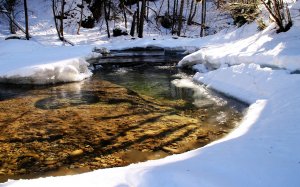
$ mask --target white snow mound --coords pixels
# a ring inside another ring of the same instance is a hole
[[[78,58],[73,58],[75,59],[70,59],[49,64],[45,64],[25,67],[7,73],[3,76],[0,76],[0,82],[8,83],[29,84],[51,84],[63,82],[69,82],[80,81],[91,76],[92,74],[88,67],[88,63],[84,59]]]
[[[92,57],[92,46],[80,46],[72,47],[62,46],[58,47],[48,46],[44,46],[32,41],[12,40],[0,42],[0,64],[1,68],[0,73],[0,82],[3,83],[26,84],[51,84],[63,82],[69,82],[80,81],[91,76],[92,74],[88,67],[89,63],[87,63],[84,57]]]

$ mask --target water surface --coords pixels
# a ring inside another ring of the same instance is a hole
[[[74,83],[36,87],[32,86],[6,85],[0,85],[0,178],[2,182],[10,178],[32,178],[42,176],[71,174],[83,172],[101,168],[124,166],[131,163],[160,158],[173,154],[177,154],[200,147],[225,135],[238,124],[242,116],[244,105],[215,93],[200,85],[193,83],[190,75],[182,72],[174,66],[154,66],[145,65],[137,67],[121,68],[109,68],[97,70],[91,78],[78,83]]]

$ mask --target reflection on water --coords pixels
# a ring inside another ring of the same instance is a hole
[[[159,99],[164,99],[172,101],[180,100],[184,100],[192,104],[196,107],[200,108],[207,107],[213,107],[214,105],[223,106],[233,107],[241,111],[245,106],[245,105],[228,98],[224,96],[207,89],[204,85],[200,85],[192,81],[192,76],[173,66],[158,66],[154,67],[150,66],[141,66],[143,67],[125,68],[101,69],[95,73],[94,79],[101,78],[99,79],[107,80],[120,85],[124,86],[137,92],[141,94],[147,95]]]
[[[44,109],[55,109],[64,108],[68,107],[81,105],[86,104],[93,104],[99,102],[99,97],[95,95],[92,94],[94,93],[85,92],[81,92],[79,93],[60,93],[57,95],[43,99],[40,100],[35,103],[35,105],[37,108]]]

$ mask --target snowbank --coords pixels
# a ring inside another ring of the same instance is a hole
[[[240,126],[226,137],[199,149],[182,154],[171,156],[160,160],[150,161],[125,167],[99,170],[93,172],[72,176],[42,178],[31,180],[10,181],[4,184],[7,187],[12,186],[16,187],[61,186],[128,186],[158,187],[165,186],[229,186],[233,187],[246,186],[271,186],[275,187],[288,186],[295,187],[300,185],[299,175],[300,171],[300,150],[298,145],[300,129],[299,123],[300,119],[300,95],[300,75],[288,73],[284,70],[272,70],[268,68],[262,68],[254,64],[242,64],[237,66],[228,67],[202,74],[196,74],[195,79],[206,83],[213,87],[239,98],[251,98],[247,101],[252,103]]]
[[[209,41],[211,42],[215,41],[222,44],[217,46],[216,44],[203,48],[197,52],[187,56],[179,62],[178,66],[192,66],[200,63],[205,65],[210,69],[214,69],[218,68],[223,64],[234,65],[242,63],[248,63],[246,64],[254,63],[275,68],[282,68],[291,71],[300,70],[300,65],[299,61],[300,57],[299,49],[300,43],[299,29],[300,29],[298,14],[294,13],[295,17],[292,28],[288,32],[277,34],[274,24],[271,24],[268,28],[261,32],[257,32],[257,27],[255,23],[248,25],[246,25],[234,31],[228,33],[221,38],[218,36]],[[296,11],[300,3],[298,2],[292,6],[291,10]]]
[[[90,46],[66,47],[63,46],[57,47],[44,46],[32,41],[16,40],[9,40],[7,41],[0,41],[0,82],[5,83],[30,84],[46,84],[62,82],[67,82],[80,81],[92,75],[91,71],[88,68],[88,64],[83,57],[91,55],[92,47]]]
[[[205,84],[214,89],[218,90],[222,90],[223,93],[230,95],[251,104],[255,102],[260,99],[267,99],[273,96],[274,93],[278,92],[291,84],[285,84],[288,82],[297,82],[299,75],[294,74],[290,74],[287,70],[273,70],[270,68],[262,68],[256,64],[241,64],[229,67],[225,67],[203,74],[198,72],[194,77],[194,80]]]

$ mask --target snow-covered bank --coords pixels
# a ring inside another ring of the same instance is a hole
[[[240,38],[239,40],[229,42],[225,42],[221,45],[213,45],[201,50],[186,57],[181,61],[180,60],[179,66],[193,65],[196,64],[201,63],[205,64],[210,67],[215,68],[219,68],[223,64],[233,65],[243,63],[254,63],[266,66],[281,68],[283,68],[291,71],[296,70],[300,70],[300,64],[297,59],[300,59],[299,47],[300,43],[299,29],[300,27],[296,25],[289,31],[285,33],[276,34],[276,31],[273,24],[265,30],[261,32],[257,32],[251,29],[257,29],[254,27],[244,27],[248,30],[245,32],[253,33],[253,35],[249,37]],[[241,30],[242,28],[238,29]]]
[[[239,98],[247,98],[246,94],[250,87],[255,90],[251,94],[249,102],[253,102],[239,127],[226,137],[199,149],[178,155],[174,155],[160,160],[150,161],[121,168],[106,169],[73,176],[57,177],[51,177],[31,180],[9,181],[4,186],[30,187],[45,186],[111,186],[160,186],[272,186],[276,187],[287,186],[295,187],[300,185],[299,175],[300,171],[300,151],[298,147],[300,128],[299,124],[300,118],[300,94],[300,75],[288,73],[284,70],[272,70],[268,68],[261,68],[256,64],[248,65],[242,64],[235,67],[225,68],[204,74],[197,74],[196,78],[209,84],[213,87]],[[231,88],[238,85],[240,91],[236,92]],[[261,91],[265,86],[267,94]],[[223,79],[229,75],[229,79]]]
[[[299,14],[300,5],[299,1],[290,5],[291,14],[293,18],[293,27],[288,32],[276,34],[275,23],[271,24],[268,28],[260,32],[257,32],[257,26],[255,22],[249,25],[244,25],[243,27],[227,33],[220,33],[215,37],[211,38],[207,43],[208,45],[204,48],[186,57],[180,61],[179,66],[191,66],[197,64],[203,64],[212,69],[217,68],[225,64],[230,65],[234,65],[242,63],[248,63],[246,64],[255,63],[263,66],[267,66],[286,69],[290,71],[300,70],[300,62],[299,64],[300,54],[299,50],[300,42],[300,38],[299,34],[300,26],[300,19]],[[216,45],[217,43],[221,45]]]
[[[88,64],[84,58],[90,55],[92,50],[91,46],[66,47],[62,46],[58,47],[47,47],[31,41],[17,40],[10,40],[6,41],[0,41],[0,82],[35,84],[45,84],[61,82],[67,82],[80,81],[92,75],[92,74],[88,68]]]
[[[229,67],[225,67],[203,74],[198,72],[194,77],[195,81],[203,83],[214,89],[221,91],[226,94],[235,97],[240,100],[244,101],[251,104],[257,101],[255,100],[272,98],[275,93],[290,86],[290,83],[293,82],[295,87],[299,80],[299,74],[291,74],[286,70],[273,70],[270,68],[262,68],[256,64],[241,64]],[[289,84],[286,83],[289,82]]]
[[[257,64],[241,63],[242,64],[229,66],[223,65],[219,69],[205,73],[196,73],[194,79],[222,92],[243,100],[251,104],[249,109],[239,127],[226,137],[199,149],[178,155],[174,155],[160,160],[150,161],[119,168],[105,169],[73,176],[52,177],[29,180],[10,181],[4,184],[5,187],[12,187],[65,186],[141,186],[158,187],[165,186],[230,186],[234,187],[245,186],[272,186],[276,187],[287,186],[295,187],[300,186],[300,151],[298,144],[300,140],[300,115],[300,97],[299,74],[291,74],[289,70],[279,70],[261,67]],[[223,47],[217,43],[215,47]],[[221,49],[217,54],[222,54]]]
[[[300,74],[290,74],[291,71],[299,70],[300,60],[299,17],[294,19],[294,25],[291,30],[286,33],[276,34],[272,26],[262,32],[257,32],[255,24],[247,25],[236,30],[201,39],[181,39],[175,40],[171,38],[156,40],[150,37],[146,39],[128,40],[117,38],[103,45],[111,49],[118,49],[133,46],[159,45],[164,46],[185,46],[206,47],[186,58],[179,64],[184,65],[190,65],[198,63],[204,63],[219,69],[203,73],[197,73],[194,79],[222,92],[245,101],[251,105],[240,126],[226,137],[202,148],[179,155],[175,155],[159,160],[151,161],[120,168],[105,169],[79,175],[29,180],[10,181],[0,186],[10,187],[69,186],[96,186],[142,186],[160,186],[228,186],[232,187],[249,186],[296,187],[300,186],[300,151],[299,147],[300,135]],[[86,47],[77,47],[73,54],[69,54],[70,49],[66,50],[62,47],[45,50],[39,49],[40,47],[16,49],[22,57],[12,57],[13,53],[6,52],[6,48],[10,41],[0,42],[0,63],[2,67],[1,72],[13,71],[25,62],[31,65],[31,59],[36,65],[65,59],[69,60],[76,55],[80,56],[89,51]],[[51,60],[45,61],[42,57],[47,54]],[[36,50],[38,57],[33,57],[32,50]],[[264,68],[259,65],[269,66],[273,68]],[[277,70],[273,67],[288,69]],[[53,59],[54,53],[58,59]]]

